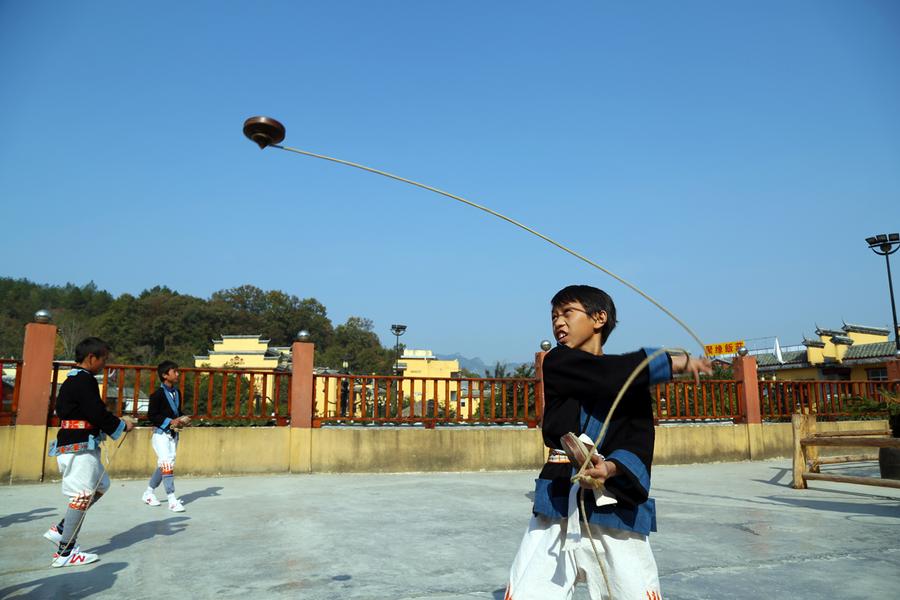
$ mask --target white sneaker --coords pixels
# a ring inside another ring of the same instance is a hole
[[[56,525],[54,523],[43,535],[44,538],[56,544],[60,543],[62,539],[62,533],[60,533]]]
[[[81,552],[77,545],[68,556],[63,556],[58,553],[54,553],[52,562],[50,566],[53,568],[85,565],[95,562],[100,559],[97,554]]]
[[[145,491],[142,496],[142,501],[146,504],[150,506],[158,506],[161,504],[153,492],[149,492]]]
[[[180,499],[175,498],[175,499],[169,501],[168,507],[170,511],[177,512],[185,512],[185,509]]]

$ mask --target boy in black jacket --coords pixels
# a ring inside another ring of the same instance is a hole
[[[135,426],[129,417],[118,418],[108,411],[100,395],[96,375],[105,368],[110,345],[96,337],[89,337],[78,343],[75,352],[76,367],[69,371],[58,393],[55,410],[60,420],[60,427],[56,440],[51,445],[49,455],[55,456],[62,476],[62,493],[70,498],[64,519],[44,533],[45,538],[58,544],[58,550],[53,556],[51,567],[62,567],[89,564],[99,559],[97,554],[81,552],[75,541],[86,511],[109,489],[110,481],[101,461],[99,444],[107,435],[115,440]]]
[[[153,491],[162,482],[167,493],[169,509],[175,512],[184,512],[184,504],[175,496],[174,481],[174,468],[180,429],[190,423],[190,417],[181,415],[181,397],[176,385],[180,375],[177,364],[172,361],[164,361],[156,368],[162,385],[149,397],[148,418],[156,427],[151,439],[152,446],[158,458],[158,466],[151,477],[147,488],[142,496],[142,501],[152,507],[160,504]]]
[[[592,538],[597,542],[602,565],[595,556],[576,501],[577,488],[570,479],[581,464],[571,464],[560,439],[568,433],[586,434],[593,444],[621,386],[642,361],[656,352],[652,348],[621,355],[604,354],[603,345],[617,322],[614,301],[603,291],[590,286],[576,285],[561,289],[551,300],[553,333],[558,345],[545,356],[542,367],[545,398],[542,431],[545,444],[550,448],[549,457],[536,482],[533,515],[512,567],[505,598],[509,600],[547,600],[571,598],[577,581],[586,582],[591,600],[661,599],[656,563],[648,542],[649,533],[656,530],[655,503],[649,496],[651,466],[654,447],[654,431],[650,385],[669,380],[673,373],[712,373],[708,359],[694,359],[682,354],[658,354],[644,367],[625,394],[585,474],[606,485],[603,494],[584,489],[584,507]]]

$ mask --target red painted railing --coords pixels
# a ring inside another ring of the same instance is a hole
[[[15,421],[15,416],[18,410],[19,394],[21,387],[22,361],[17,359],[0,359],[0,370],[3,374],[2,389],[2,396],[0,396],[0,425],[12,425]],[[7,371],[14,371],[14,374],[7,375]]]
[[[439,424],[490,424],[521,423],[533,427],[537,426],[543,409],[537,390],[537,380],[517,378],[419,378],[413,377],[318,374],[313,378],[314,394],[313,427],[342,423],[421,424],[429,428]]]
[[[654,400],[654,413],[656,421],[719,420],[738,420],[742,417],[740,408],[742,394],[741,383],[731,380],[709,380],[703,379],[698,386],[693,380],[677,380],[662,384],[657,384],[650,389]]]
[[[424,378],[368,375],[316,374],[313,378],[313,427],[332,424],[416,424],[432,427],[438,424],[502,424],[519,423],[534,427],[539,424],[543,408],[536,379]],[[266,424],[287,425],[290,421],[291,373],[260,370],[181,368],[180,386],[184,411],[202,424]],[[842,418],[865,415],[860,408],[868,401],[883,402],[883,392],[900,393],[900,381],[759,381],[761,415],[764,420],[788,420],[793,412],[805,409],[827,418]],[[740,383],[732,380],[702,380],[699,386],[691,380],[679,380],[651,387],[656,422],[742,420],[743,391]],[[108,365],[100,379],[101,393],[113,413],[145,418],[149,395],[159,386],[155,367],[136,365]],[[22,367],[21,360],[1,359],[0,364],[8,371],[15,367],[14,383],[6,376],[0,408],[0,426],[15,423]],[[48,424],[57,425],[54,411],[57,390],[73,363],[55,362]],[[871,416],[884,415],[875,410]]]
[[[762,419],[789,419],[793,413],[799,410],[807,410],[821,417],[836,417],[859,416],[867,414],[865,410],[866,400],[884,402],[883,392],[887,391],[894,394],[900,392],[900,381],[759,381],[759,390]],[[876,410],[870,413],[873,417],[883,413]]]
[[[181,375],[178,385],[182,398],[182,411],[193,418],[196,424],[288,424],[290,417],[290,373],[261,370],[194,368],[179,368]],[[150,395],[159,385],[155,367],[135,365],[107,365],[100,380],[101,396],[106,399],[108,409],[118,416],[129,415],[143,419],[146,415]],[[55,362],[51,390],[49,424],[58,425],[54,412],[57,392],[68,371],[75,364]]]

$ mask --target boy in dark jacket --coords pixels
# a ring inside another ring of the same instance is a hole
[[[158,466],[151,477],[147,488],[142,496],[142,501],[151,506],[157,506],[161,503],[155,496],[154,491],[162,482],[167,493],[169,509],[174,512],[184,512],[184,504],[175,496],[174,479],[174,469],[180,429],[190,423],[190,417],[181,415],[181,397],[176,385],[180,376],[177,364],[172,361],[164,361],[156,368],[162,385],[149,397],[148,417],[156,428],[151,437],[152,446],[158,458]]]
[[[545,445],[550,448],[549,457],[536,482],[533,515],[512,567],[506,600],[547,600],[571,598],[577,581],[586,582],[590,599],[661,599],[656,563],[648,541],[649,532],[656,530],[655,503],[649,496],[651,465],[654,447],[654,431],[650,385],[669,380],[673,373],[712,373],[707,359],[694,359],[682,354],[659,354],[643,367],[618,406],[586,474],[604,485],[603,491],[584,488],[584,508],[592,537],[597,543],[600,562],[594,553],[576,501],[577,486],[570,481],[580,464],[572,464],[560,440],[568,433],[587,435],[593,444],[617,394],[628,377],[647,358],[655,354],[653,348],[616,356],[603,353],[603,346],[616,323],[615,304],[605,292],[591,286],[575,285],[560,290],[551,301],[553,335],[559,344],[545,356],[542,366],[545,400],[542,428]]]
[[[107,435],[115,440],[135,426],[129,417],[120,418],[109,412],[99,393],[99,386],[95,376],[105,368],[110,346],[100,338],[90,337],[78,343],[75,352],[76,365],[67,375],[58,392],[55,411],[61,422],[57,438],[51,445],[49,455],[55,456],[62,476],[62,493],[70,498],[64,519],[44,533],[45,538],[58,544],[58,550],[53,556],[51,567],[77,566],[94,562],[99,558],[97,554],[81,552],[75,541],[86,511],[109,489],[110,481],[101,461],[100,443]]]

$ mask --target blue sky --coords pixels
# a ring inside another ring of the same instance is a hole
[[[93,282],[117,295],[160,285],[200,297],[244,283],[321,300],[337,325],[353,314],[370,318],[386,345],[393,345],[390,323],[408,324],[407,346],[502,361],[527,360],[550,333],[548,299],[566,283],[588,283],[607,289],[617,301],[620,323],[606,349],[621,352],[643,345],[696,346],[678,326],[630,290],[545,243],[494,218],[439,196],[366,173],[272,149],[260,151],[240,134],[244,118],[259,114],[275,116],[288,127],[287,145],[355,161],[421,181],[489,206],[552,236],[641,287],[686,321],[706,343],[777,335],[784,345],[812,335],[816,324],[840,328],[841,320],[886,328],[891,320],[884,261],[865,248],[864,237],[900,229],[900,6],[895,2],[438,2],[6,2],[0,2],[0,107],[4,116],[0,158],[1,275],[54,284]]]

